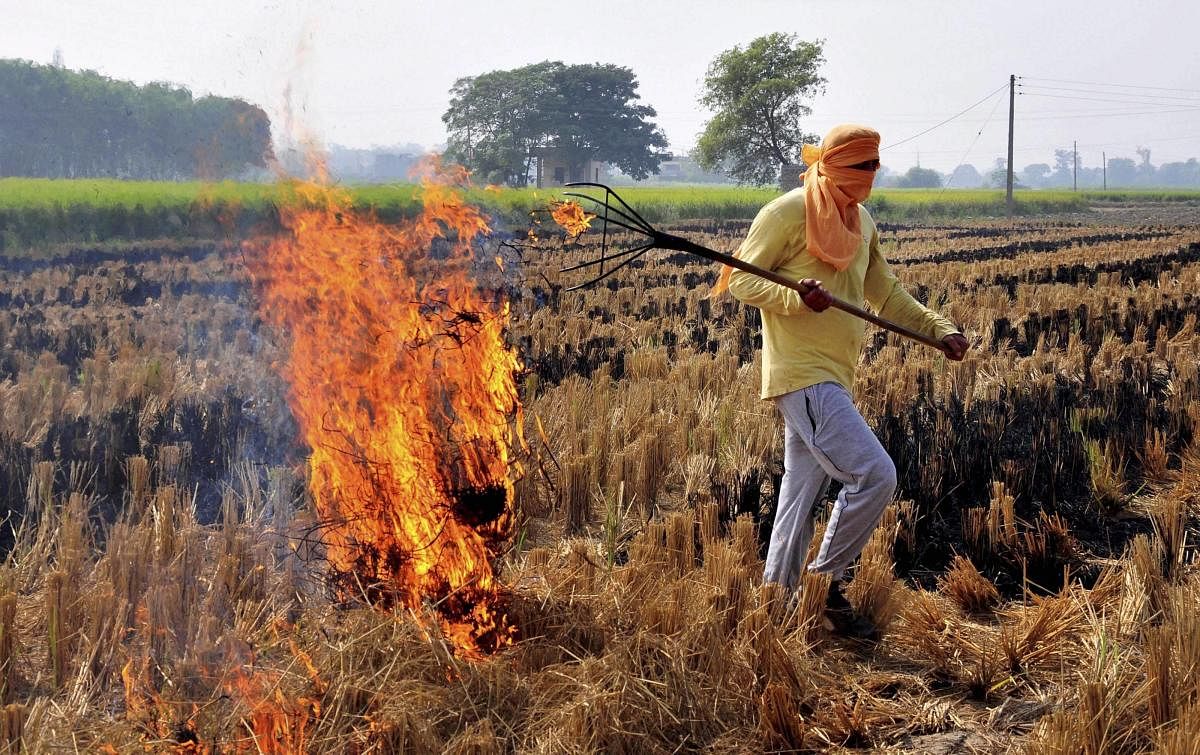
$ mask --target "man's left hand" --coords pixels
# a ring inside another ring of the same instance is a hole
[[[953,333],[942,338],[943,350],[947,357],[954,361],[962,361],[969,347],[969,343],[962,333]]]

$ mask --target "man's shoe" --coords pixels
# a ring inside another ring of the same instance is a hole
[[[825,615],[826,628],[835,634],[851,639],[873,641],[879,638],[878,628],[867,618],[858,613],[841,592],[840,584],[835,582],[831,584],[826,602]]]

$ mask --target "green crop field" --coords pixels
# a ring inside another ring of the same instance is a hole
[[[166,238],[219,238],[275,228],[278,221],[275,207],[293,191],[291,183],[126,181],[106,179],[65,180],[0,178],[0,250],[10,253],[30,246]],[[772,188],[688,186],[666,187],[620,187],[620,194],[651,223],[700,218],[722,220],[747,219],[779,192]],[[873,194],[867,206],[880,221],[1003,216],[1007,211],[1001,190],[882,189]],[[1109,203],[1200,202],[1200,190],[1155,190],[1069,191],[1016,191],[1015,214],[1032,215],[1086,211],[1093,205]],[[562,196],[560,190],[475,188],[468,192],[467,199],[492,211],[500,222],[510,226],[522,224],[530,211]],[[382,220],[396,220],[412,213],[418,202],[418,187],[411,184],[347,186],[358,208],[374,210]]]

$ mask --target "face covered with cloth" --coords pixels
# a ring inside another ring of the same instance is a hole
[[[809,166],[803,176],[806,218],[806,246],[812,255],[841,271],[845,270],[853,260],[861,240],[861,224],[858,205],[869,197],[879,161],[880,134],[865,126],[845,124],[832,128],[820,147],[808,144],[802,145],[802,159]],[[718,295],[727,289],[732,268],[725,265],[711,295]]]
[[[847,124],[835,127],[827,134],[820,148],[805,144],[802,148],[802,159],[809,166],[803,177],[805,199],[807,248],[811,254],[841,271],[850,265],[861,243],[861,229],[858,205],[869,197],[879,161],[880,134],[874,130],[863,126]]]

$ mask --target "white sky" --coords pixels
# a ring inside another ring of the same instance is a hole
[[[718,52],[775,30],[825,41],[827,93],[816,99],[806,130],[819,133],[847,119],[880,129],[885,147],[920,132],[1004,86],[1006,90],[943,128],[884,152],[884,164],[899,172],[917,162],[943,171],[968,161],[985,173],[1006,149],[1008,74],[1023,75],[1027,93],[1017,97],[1015,166],[1053,161],[1053,151],[1078,139],[1081,165],[1099,166],[1102,154],[1136,158],[1135,147],[1149,146],[1154,164],[1200,156],[1200,3],[1184,0],[1139,3],[1132,0],[1013,0],[1009,2],[855,0],[602,0],[593,3],[529,0],[247,2],[243,0],[111,0],[107,2],[0,0],[0,57],[49,62],[57,46],[68,65],[142,83],[159,79],[187,86],[194,92],[243,97],[266,108],[279,133],[284,123],[284,93],[290,87],[299,122],[326,142],[358,147],[414,142],[432,147],[446,139],[441,120],[454,79],[550,59],[572,63],[611,62],[634,70],[643,100],[658,110],[658,122],[677,151],[692,146],[707,114],[696,103],[705,69]]]

